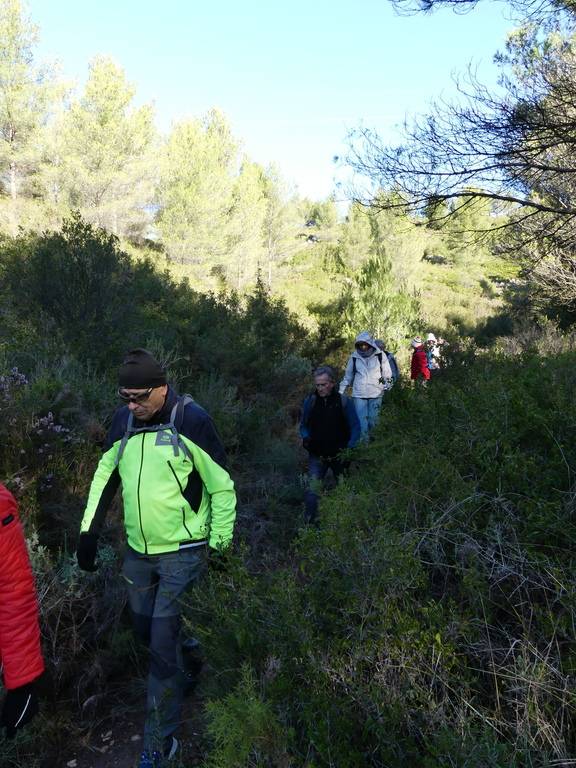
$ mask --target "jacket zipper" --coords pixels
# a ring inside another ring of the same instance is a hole
[[[137,492],[138,507],[139,521],[142,538],[144,542],[145,548],[145,554],[148,554],[147,543],[144,535],[142,519],[142,514],[140,496],[140,488],[142,471],[143,467],[145,434],[142,434],[141,453],[141,460],[139,473],[138,477]]]
[[[183,489],[178,477],[170,461],[168,459],[167,463],[178,485],[181,494],[183,497]],[[181,510],[182,512],[182,519],[183,525],[190,538],[192,539],[192,535],[186,524],[185,515],[185,509],[183,506]]]

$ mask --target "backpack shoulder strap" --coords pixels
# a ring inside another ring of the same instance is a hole
[[[134,416],[132,411],[130,411],[125,432],[122,438],[115,461],[115,467],[117,467],[123,455],[126,445],[132,434],[143,432],[154,432],[163,431],[169,429],[171,433],[171,442],[174,452],[174,456],[178,456],[180,448],[192,462],[192,455],[188,447],[180,436],[179,431],[183,422],[184,410],[187,404],[195,402],[190,395],[186,394],[179,396],[172,409],[169,423],[136,429],[133,427]]]
[[[175,426],[177,430],[180,430],[183,420],[185,407],[190,403],[196,403],[190,394],[185,394],[178,397],[178,399],[172,410],[171,419],[171,423]]]
[[[384,377],[383,366],[383,354],[381,351],[376,354],[377,358],[378,356],[380,367],[381,375],[381,379],[385,378]]]
[[[131,410],[128,417],[127,426],[123,436],[122,437],[118,451],[115,460],[114,466],[118,467],[121,458],[123,454],[130,435],[133,430],[133,424],[134,416]]]
[[[192,455],[188,447],[180,436],[179,431],[182,425],[184,416],[184,410],[187,404],[196,402],[189,394],[185,394],[178,397],[177,401],[172,409],[169,426],[171,430],[171,441],[173,448],[174,456],[178,456],[179,449],[180,447],[188,458],[193,461]]]

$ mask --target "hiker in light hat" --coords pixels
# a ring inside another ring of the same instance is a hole
[[[443,366],[442,363],[442,348],[446,343],[443,338],[438,338],[431,332],[427,333],[425,349],[429,369],[433,377],[438,374]]]
[[[393,372],[388,358],[378,346],[372,335],[367,330],[357,335],[354,346],[354,350],[348,360],[343,377],[339,386],[339,394],[345,394],[347,387],[351,387],[352,397],[360,425],[362,440],[367,440],[370,432],[377,423],[384,394],[393,387],[394,379]]]

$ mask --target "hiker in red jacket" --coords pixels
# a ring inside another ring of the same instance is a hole
[[[0,718],[0,728],[6,728],[7,737],[11,737],[32,719],[38,710],[38,703],[35,682],[45,669],[41,652],[37,600],[33,575],[28,556],[23,529],[19,520],[16,501],[10,492],[0,483],[0,660],[2,667],[4,685],[7,690]]]
[[[431,375],[428,366],[426,352],[423,345],[422,339],[420,337],[416,337],[412,340],[411,344],[413,351],[411,362],[411,379],[415,381],[423,381],[424,383],[430,379]]]

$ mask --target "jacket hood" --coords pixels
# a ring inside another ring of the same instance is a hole
[[[379,348],[371,334],[367,331],[358,334],[356,338],[354,344],[356,348],[356,343],[363,342],[368,344],[372,347],[374,351],[379,351]],[[355,348],[353,354],[360,356]]]

